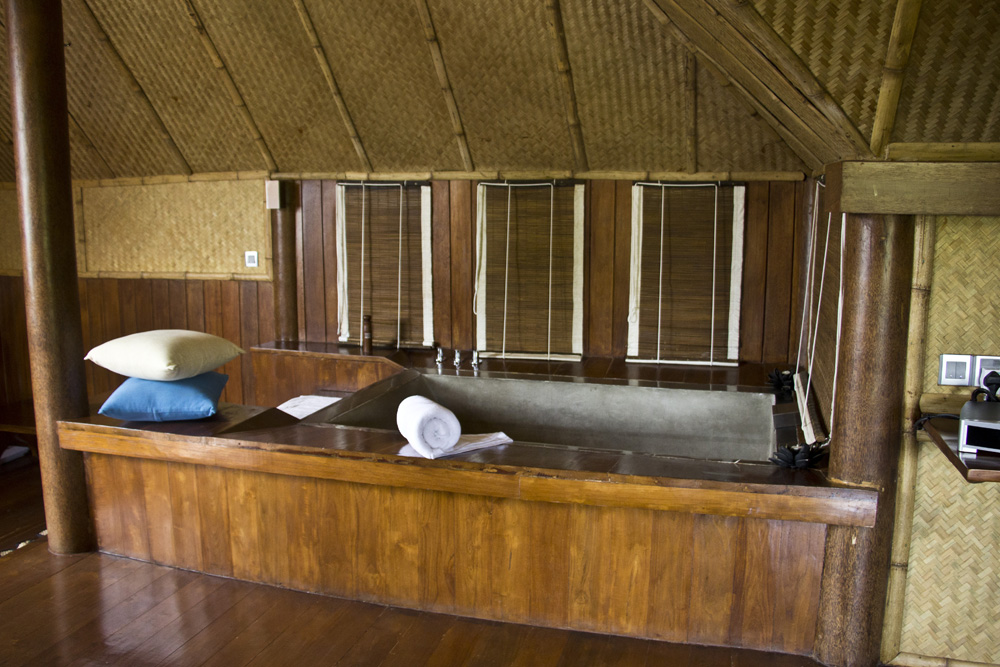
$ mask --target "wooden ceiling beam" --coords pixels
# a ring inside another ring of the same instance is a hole
[[[688,50],[702,57],[702,66],[712,72],[721,83],[736,89],[757,115],[761,117],[801,160],[811,169],[815,170],[827,163],[827,153],[821,156],[809,146],[781,120],[775,116],[767,105],[758,98],[716,61],[714,57],[689,38],[670,18],[654,0],[644,0],[647,7],[670,34],[672,38],[684,45]]]
[[[191,174],[192,170],[189,163],[177,145],[165,123],[142,86],[124,60],[90,6],[88,0],[81,0],[81,4],[85,11],[83,13],[87,18],[105,50],[109,59],[119,71],[128,84],[135,96],[148,111],[157,128],[158,133],[168,149],[180,163],[184,174]]]
[[[189,19],[196,30],[208,55],[232,101],[259,151],[266,165],[267,171],[277,171],[278,167],[269,148],[266,143],[242,96],[211,37],[208,33],[192,0],[184,0]]]
[[[426,0],[415,0],[416,6],[419,13],[430,53],[452,123],[452,127],[463,163],[465,171],[474,171],[475,169],[461,117],[447,71],[431,14]]]
[[[575,169],[579,171],[585,171],[589,169],[583,133],[578,111],[577,101],[570,64],[565,32],[559,0],[546,0],[546,7],[549,17],[549,25],[553,38],[554,51],[557,67],[563,87],[564,99],[566,107],[566,118],[573,150]]]
[[[696,10],[694,15],[688,12],[689,7],[683,7],[675,0],[645,0],[646,5],[656,14],[658,9],[664,18],[686,37],[686,43],[711,62],[739,88],[750,92],[758,107],[766,109],[768,115],[779,120],[781,125],[794,135],[800,144],[807,146],[810,153],[818,158],[822,164],[837,161],[837,151],[830,146],[828,142],[777,94],[759,75],[765,72],[750,54],[736,55],[727,48],[740,37],[736,34],[721,36],[712,31],[720,28],[718,21],[709,21]]]
[[[294,0],[295,6],[308,37],[311,46],[320,68],[327,82],[355,150],[362,165],[362,169],[367,172],[372,172],[373,168],[339,87],[310,15],[302,0]]]
[[[796,53],[746,0],[708,0],[713,8],[727,21],[766,59],[775,65],[778,69],[808,100],[829,122],[847,144],[852,147],[858,157],[870,157],[869,144],[855,125]]]
[[[870,147],[873,154],[881,157],[891,138],[895,122],[905,69],[907,65],[915,31],[918,23],[922,0],[898,0],[885,61],[882,71],[882,78],[876,110]]]
[[[893,161],[949,162],[1000,162],[1000,143],[974,143],[956,142],[954,143],[889,143],[886,148],[886,159]]]

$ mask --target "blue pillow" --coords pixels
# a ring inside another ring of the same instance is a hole
[[[228,375],[215,372],[207,372],[193,377],[174,381],[156,381],[130,377],[116,389],[99,410],[99,414],[118,419],[132,421],[167,421],[201,419],[215,414],[219,398],[228,380]]]

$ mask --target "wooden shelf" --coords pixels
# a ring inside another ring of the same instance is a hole
[[[959,421],[949,419],[937,419],[928,421],[924,426],[924,431],[966,480],[972,483],[989,482],[1000,482],[1000,457],[976,457],[959,453],[958,437]]]

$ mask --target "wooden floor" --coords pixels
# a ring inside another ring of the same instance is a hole
[[[182,665],[311,665],[443,665],[525,665],[534,667],[586,665],[728,667],[813,667],[819,664],[807,658],[728,649],[688,646],[460,618],[307,594],[170,568],[104,554],[59,557],[49,554],[45,538],[38,539],[0,559],[0,665]],[[0,468],[0,536],[40,530],[37,463]]]
[[[16,548],[21,542],[35,538],[45,527],[43,507],[41,500],[41,483],[37,459],[26,456],[0,465],[0,553]]]

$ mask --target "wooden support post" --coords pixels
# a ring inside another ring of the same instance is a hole
[[[59,555],[93,550],[94,544],[81,454],[60,448],[55,422],[84,417],[89,413],[84,369],[71,184],[61,0],[8,0],[6,21],[9,50],[14,149],[21,224],[30,363],[49,549]]]
[[[903,387],[913,246],[912,216],[848,214],[844,262],[844,307],[831,449],[830,476],[839,482],[878,489],[879,505],[874,528],[830,527],[827,537],[815,656],[829,665],[877,665],[889,572],[903,397]]]
[[[275,338],[278,342],[290,342],[299,340],[296,251],[295,214],[298,204],[298,184],[281,182],[281,207],[272,211],[272,236]]]

